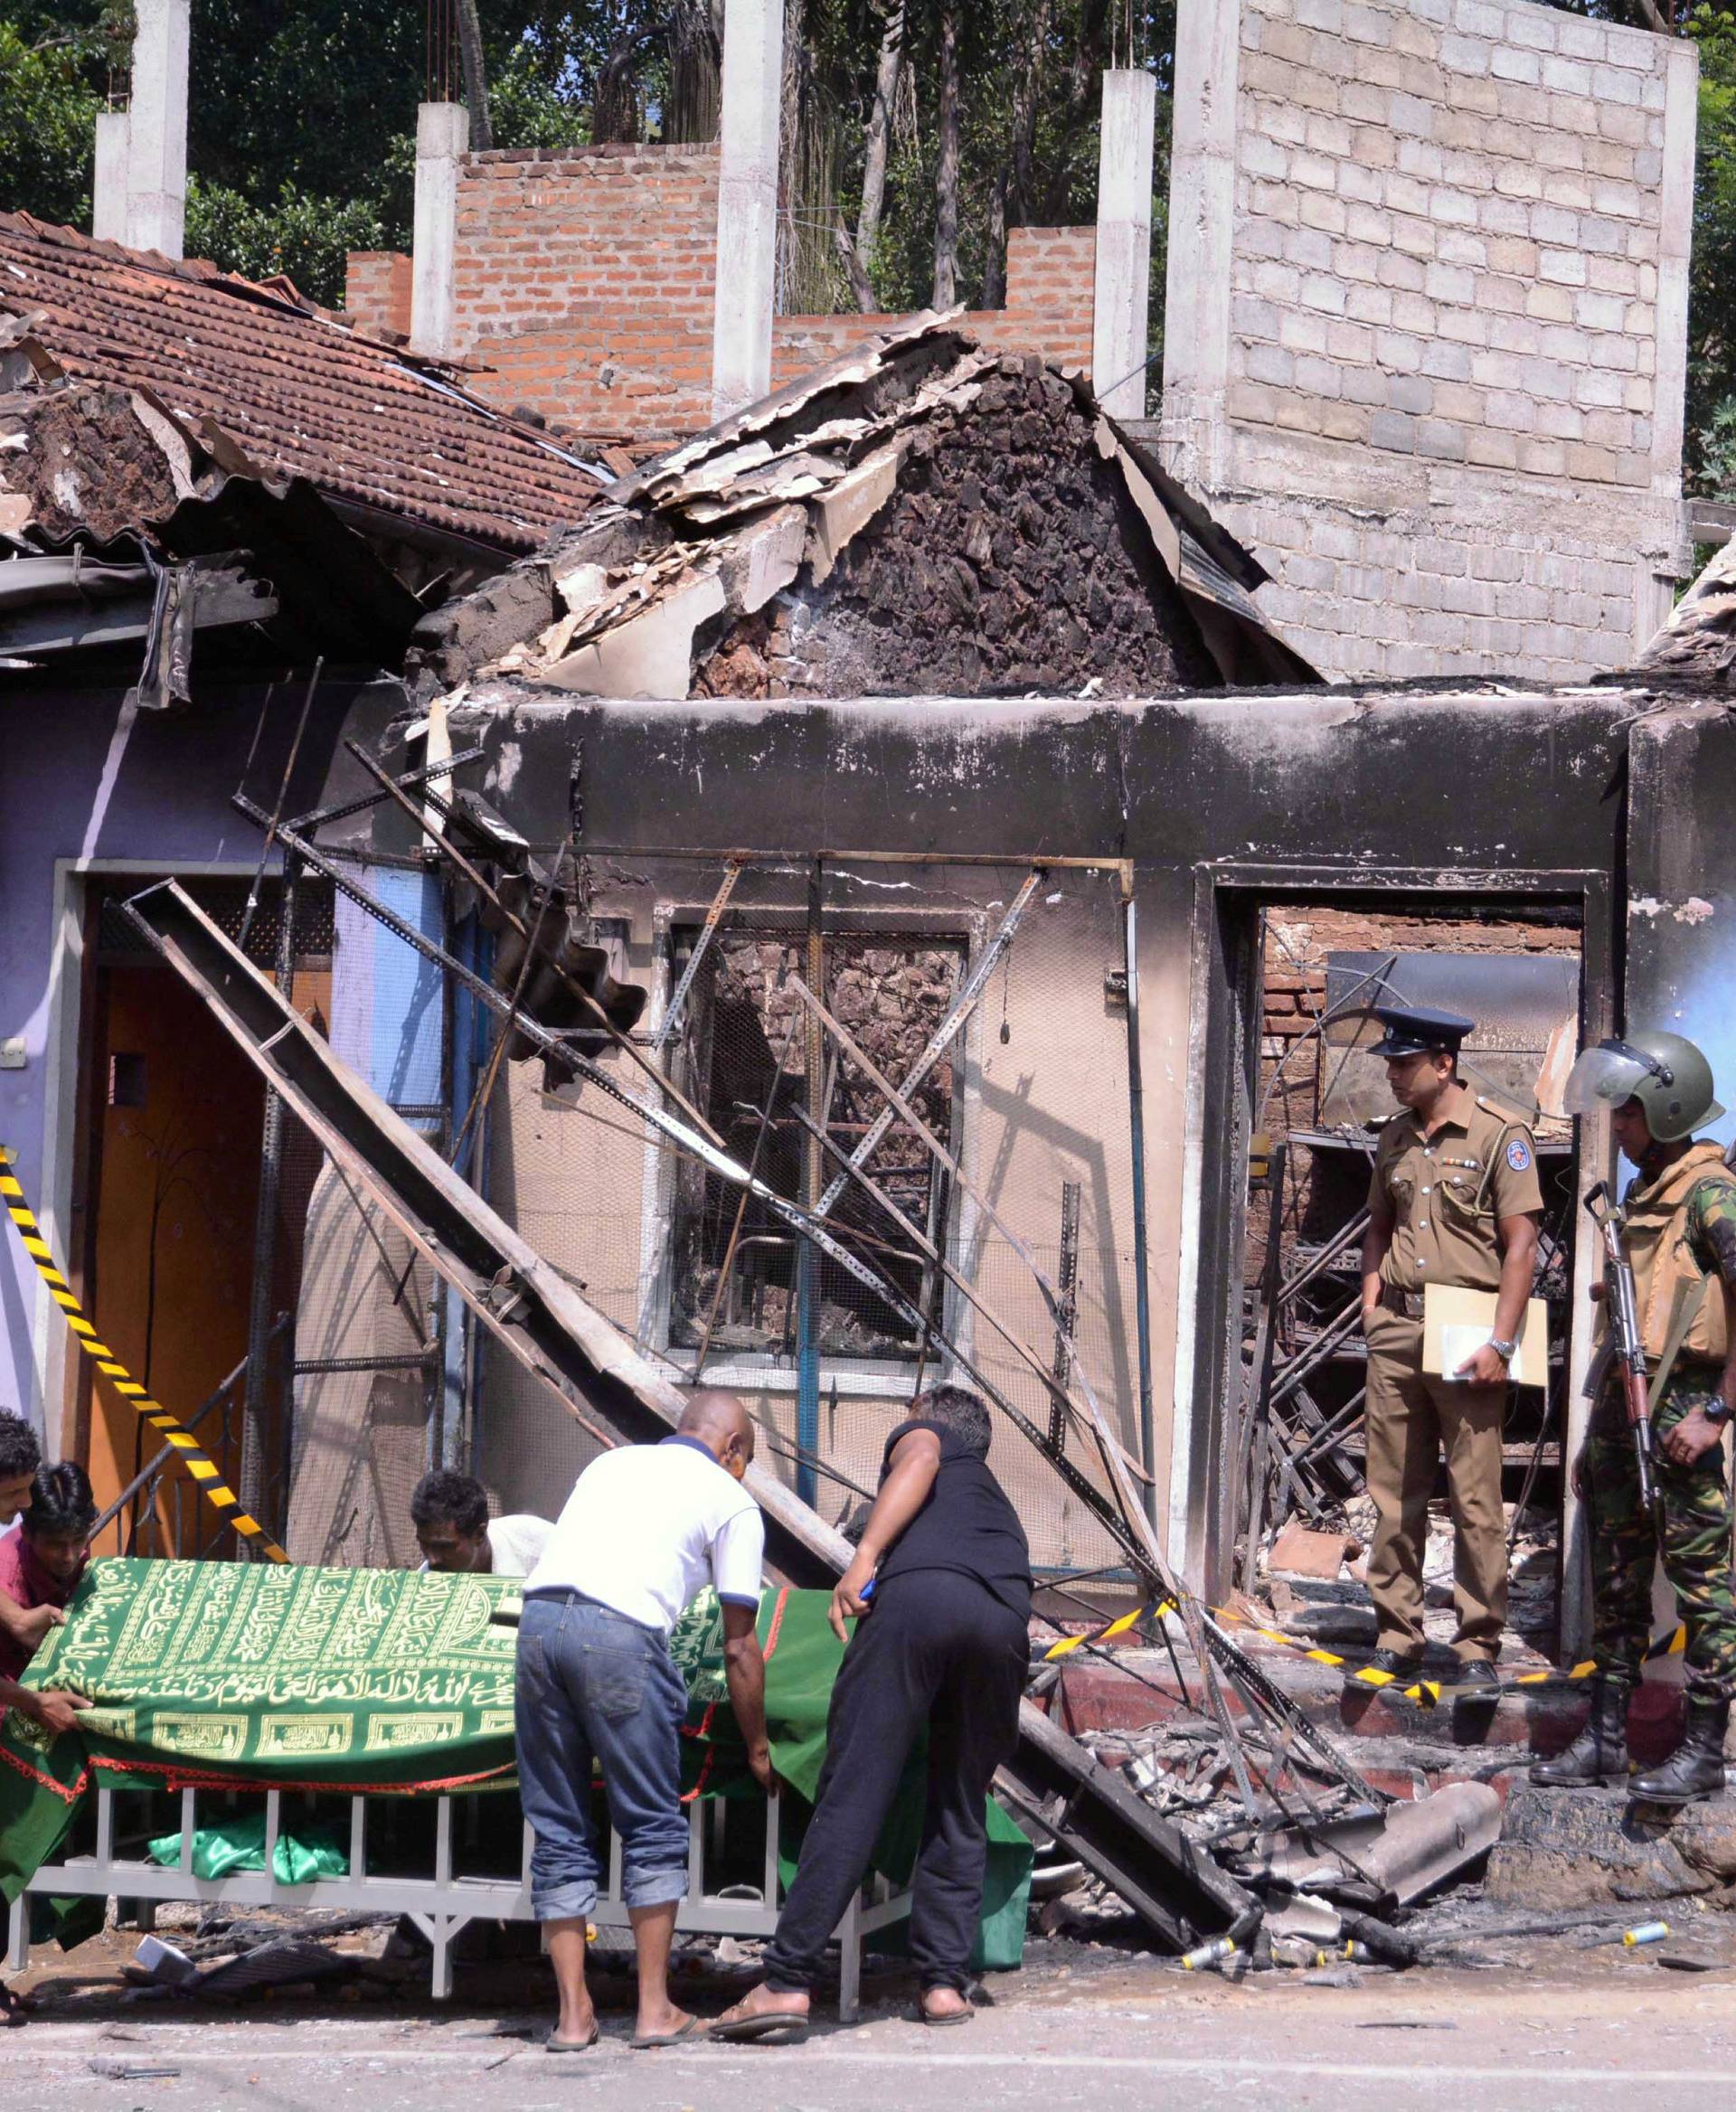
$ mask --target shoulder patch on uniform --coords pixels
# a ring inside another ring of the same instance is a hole
[[[1512,1136],[1506,1145],[1505,1153],[1506,1161],[1511,1169],[1516,1173],[1522,1173],[1529,1169],[1532,1164],[1531,1149],[1525,1139],[1520,1136]]]

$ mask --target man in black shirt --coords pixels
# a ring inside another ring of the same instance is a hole
[[[826,1754],[798,1866],[765,1957],[766,1979],[712,2025],[712,2036],[733,2040],[802,2036],[825,1947],[862,1881],[912,1747],[927,1732],[927,1807],[912,1885],[909,1945],[921,1984],[921,2021],[937,2025],[969,2022],[967,1966],[980,1919],[986,1848],[985,1801],[995,1770],[1014,1751],[1027,1663],[1032,1584],[1027,1543],[1016,1514],[986,1464],[991,1423],[985,1402],[964,1389],[944,1385],[920,1396],[887,1443],[880,1487],[856,1555],[834,1592],[830,1619],[842,1640],[847,1618],[857,1620],[829,1704]]]

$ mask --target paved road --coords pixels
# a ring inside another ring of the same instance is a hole
[[[1617,2112],[1726,2112],[1736,2086],[1736,1970],[1679,1975],[1625,1954],[1576,1960],[1567,1978],[1541,1970],[1379,1976],[1356,1988],[1304,1987],[1288,1975],[1265,1975],[1239,1988],[1141,1963],[1085,1976],[1010,1976],[997,1981],[998,2004],[963,2032],[929,2033],[885,2004],[854,2030],[825,2026],[799,2049],[702,2047],[649,2055],[627,2051],[625,2018],[611,2014],[599,2051],[557,2061],[522,2032],[542,2031],[542,2016],[463,2013],[409,2018],[297,2005],[208,2022],[158,2009],[109,2012],[108,2022],[44,2019],[1,2041],[7,2103],[32,2108],[64,2102],[98,2112],[245,2107],[274,2112],[521,2112],[589,2104],[644,2112],[1038,2112],[1080,2105],[1098,2112],[1343,2106],[1359,2099],[1385,2112],[1549,2112],[1564,2104]],[[115,2068],[176,2068],[174,2077],[114,2076]]]

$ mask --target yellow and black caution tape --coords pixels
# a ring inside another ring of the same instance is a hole
[[[1045,1652],[1044,1662],[1058,1660],[1074,1651],[1118,1637],[1147,1618],[1157,1619],[1176,1608],[1175,1600],[1165,1600],[1146,1608],[1141,1608],[1119,1617],[1093,1632],[1062,1638]]]
[[[26,1250],[81,1349],[145,1422],[161,1434],[203,1496],[234,1530],[271,1560],[284,1564],[290,1560],[224,1482],[221,1469],[191,1432],[147,1393],[101,1340],[54,1262],[52,1253],[13,1172],[11,1155],[0,1146],[0,1196]]]
[[[1591,1677],[1599,1669],[1596,1660],[1583,1661],[1567,1669],[1548,1668],[1517,1674],[1495,1686],[1415,1679],[1369,1665],[1352,1669],[1344,1657],[1262,1625],[1243,1614],[1224,1607],[1206,1609],[1218,1620],[1233,1624],[1310,1661],[1346,1672],[1346,1683],[1363,1684],[1374,1690],[1396,1687],[1401,1697],[1426,1709],[1463,1693],[1491,1702],[1503,1693],[1553,1683],[1569,1683]],[[1165,1599],[1121,1616],[1091,1633],[1062,1638],[1045,1652],[1044,1662],[1057,1660],[1076,1650],[1115,1639],[1146,1619],[1156,1620],[1177,1608],[1175,1599]],[[1647,1661],[1682,1654],[1686,1643],[1685,1626],[1679,1626],[1655,1637],[1646,1653]]]

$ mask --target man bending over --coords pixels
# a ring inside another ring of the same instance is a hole
[[[846,1618],[857,1619],[829,1704],[826,1754],[799,1863],[765,1958],[766,1980],[712,2025],[712,2036],[732,2040],[802,2036],[824,1949],[863,1878],[910,1753],[927,1731],[927,1808],[912,1884],[909,1947],[921,1983],[920,2020],[932,2026],[969,2022],[968,1963],[979,1924],[986,1857],[986,1799],[995,1768],[1014,1752],[1027,1664],[1032,1582],[1026,1539],[1015,1512],[986,1464],[991,1426],[986,1403],[965,1389],[942,1385],[919,1397],[887,1442],[879,1491],[854,1559],[833,1594],[832,1623],[842,1640]]]
[[[772,1782],[764,1715],[764,1663],[756,1630],[765,1536],[760,1508],[739,1485],[754,1454],[754,1426],[735,1395],[707,1388],[693,1395],[675,1434],[656,1444],[606,1451],[580,1474],[526,1587],[517,1648],[516,1732],[523,1807],[535,1835],[531,1862],[533,1914],[545,1927],[561,2004],[549,2051],[579,2054],[596,2043],[599,2032],[585,1977],[586,1922],[597,1900],[601,1863],[590,1796],[593,1762],[600,1768],[611,1822],[623,1841],[623,1892],[633,1928],[639,1971],[636,2048],[666,2047],[698,2034],[699,2023],[670,2003],[666,1972],[678,1904],[687,1890],[688,1824],[680,1802],[680,1736],[688,1694],[666,1644],[680,1614],[705,1586],[713,1586],[722,1607],[727,1685],[754,1776],[765,1788]]]

